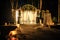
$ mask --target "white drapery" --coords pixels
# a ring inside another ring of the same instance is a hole
[[[20,23],[23,24],[36,24],[36,23],[37,11],[27,11],[27,10],[23,12],[21,10],[21,14]]]

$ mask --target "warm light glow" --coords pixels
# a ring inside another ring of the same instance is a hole
[[[16,25],[18,21],[18,13],[19,13],[17,9],[16,12]]]
[[[42,20],[40,18],[40,24],[42,24]]]
[[[36,24],[36,21],[37,11],[31,11],[25,10],[27,11],[21,11],[21,17],[20,22],[24,24]]]
[[[7,26],[7,23],[5,23],[5,26]]]
[[[12,36],[12,35],[16,35],[18,33],[15,31],[10,31],[9,35]]]
[[[16,24],[17,28],[21,27],[20,26],[20,24]]]
[[[46,23],[48,25],[54,25],[54,22],[52,20],[51,13],[49,13],[48,9],[47,11],[48,13],[46,15],[47,18]]]

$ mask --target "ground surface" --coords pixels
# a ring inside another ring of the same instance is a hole
[[[43,27],[39,25],[20,25],[20,28],[15,28],[17,29],[17,33],[19,33],[15,36],[18,38],[20,39],[18,40],[60,40],[60,30],[58,29],[46,27],[45,26]],[[3,34],[2,34],[0,39],[3,40],[5,40],[5,37],[7,39],[9,38],[5,35],[6,36],[2,35],[8,32],[7,31],[7,30],[3,32]],[[4,36],[4,37],[3,38],[3,36]]]
[[[20,40],[56,40],[60,39],[60,36],[59,38],[60,34],[60,30],[52,28],[45,27],[41,27],[38,25],[32,25],[34,26],[30,25],[19,25],[21,26],[20,30],[21,28],[21,33],[23,34],[19,34],[19,36]]]

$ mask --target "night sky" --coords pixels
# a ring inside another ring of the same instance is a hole
[[[11,15],[11,5],[10,0],[0,0],[0,25],[4,24],[4,22],[11,22],[12,18],[13,19]],[[42,9],[43,10],[48,10],[46,9],[50,10],[50,11],[52,15],[53,18],[54,16],[57,17],[58,15],[58,0],[43,0]],[[26,4],[32,4],[32,1],[30,0],[18,0],[18,8]],[[33,2],[34,6],[38,8],[38,2],[40,1],[36,0],[32,0],[35,2]],[[14,8],[15,10],[15,5]],[[16,3],[16,0],[15,1]],[[27,2],[28,1],[30,2]]]

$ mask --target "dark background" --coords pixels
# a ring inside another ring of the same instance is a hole
[[[12,20],[11,8],[11,4],[10,0],[0,0],[0,25],[2,25],[6,22],[11,22]],[[50,10],[50,11],[52,15],[52,17],[56,17],[57,20],[58,14],[58,0],[43,0],[42,4],[43,2],[42,6],[42,10],[48,10],[46,9]],[[22,6],[25,4],[30,3],[28,4],[32,4],[32,1],[30,0],[19,0],[18,3],[18,9],[21,5]],[[39,0],[33,0],[34,2],[33,1],[34,6],[38,8],[38,4]],[[15,6],[14,4],[14,8],[15,10]],[[16,0],[15,0],[15,4],[16,2]],[[29,1],[30,2],[28,2],[28,1]]]

